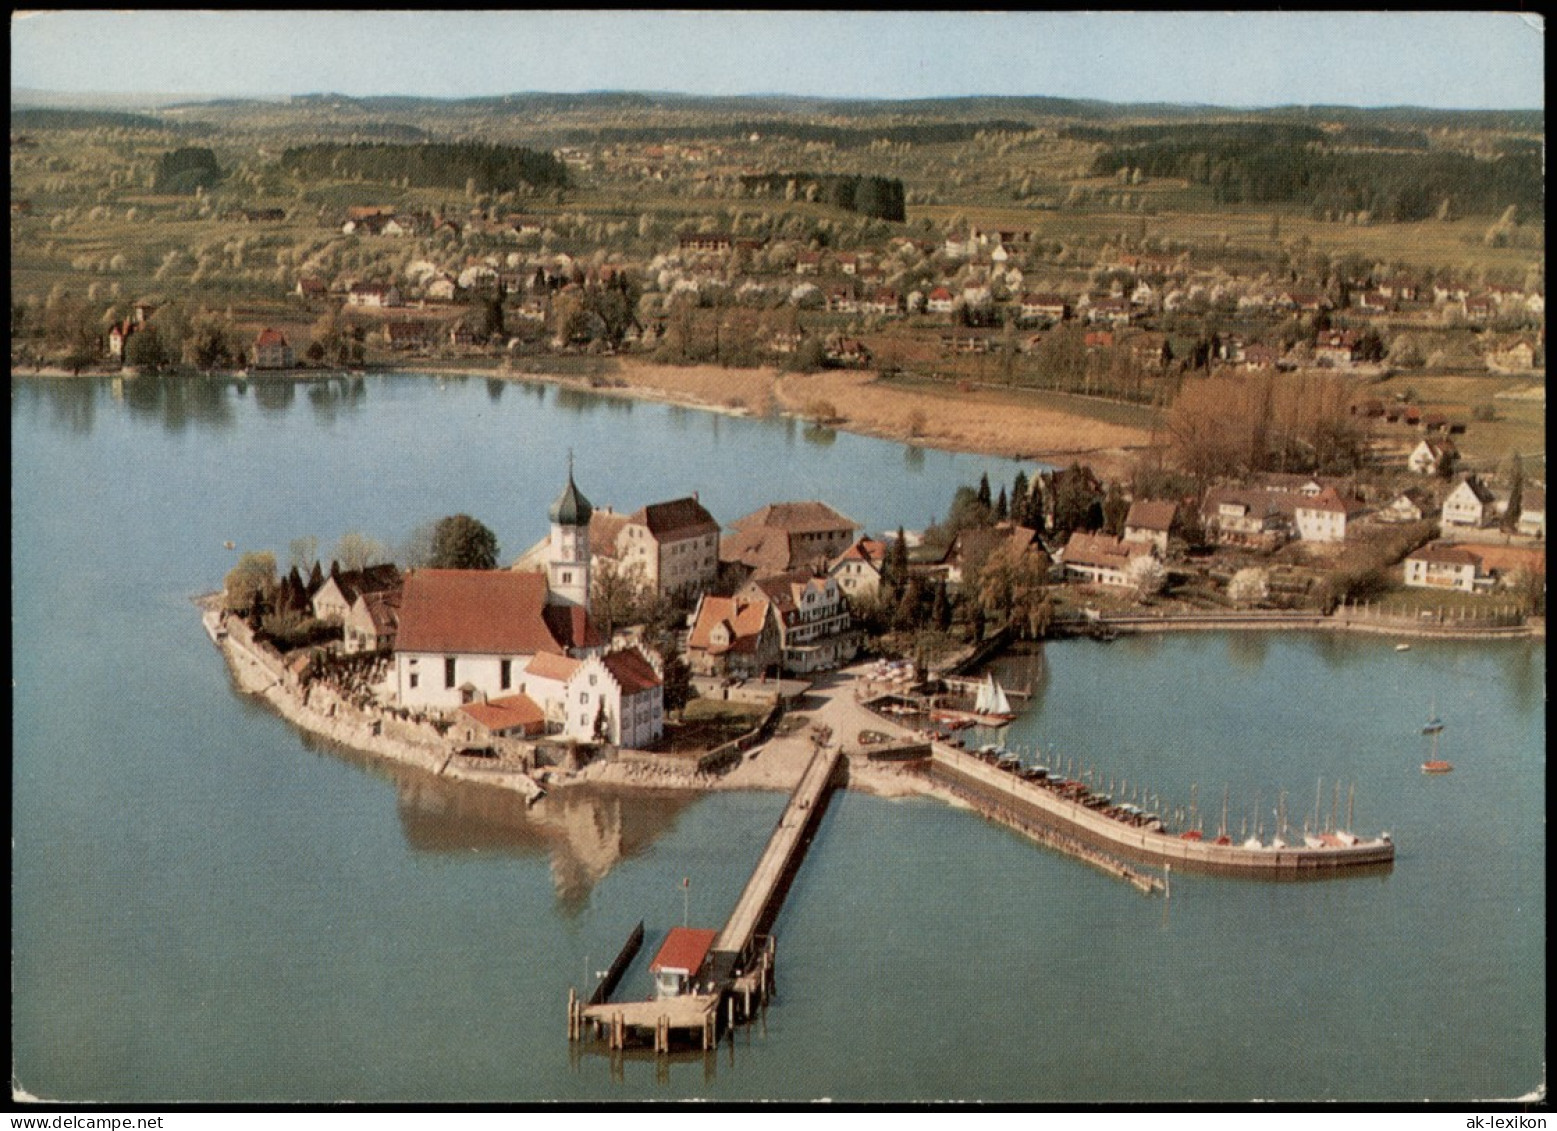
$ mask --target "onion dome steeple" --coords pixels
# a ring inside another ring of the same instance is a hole
[[[548,516],[552,524],[577,527],[582,526],[588,527],[593,511],[593,506],[576,486],[573,478],[572,459],[570,454],[568,479],[566,487],[549,509]]]

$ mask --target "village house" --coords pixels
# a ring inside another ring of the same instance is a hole
[[[864,368],[870,365],[872,358],[871,351],[859,339],[836,337],[828,340],[824,347],[824,357],[827,362],[840,367],[853,368]]]
[[[1437,475],[1451,472],[1458,457],[1457,449],[1453,442],[1447,439],[1423,439],[1410,454],[1407,460],[1407,466],[1412,472],[1423,475]]]
[[[885,544],[862,536],[833,560],[828,571],[846,596],[858,599],[873,599],[879,591],[885,567],[887,548]]]
[[[756,678],[777,667],[782,657],[779,626],[770,601],[764,596],[718,597],[704,594],[694,611],[686,648],[686,659],[689,669],[696,674],[725,678]]]
[[[1092,324],[1102,323],[1118,327],[1130,325],[1135,315],[1135,310],[1127,298],[1104,297],[1091,300],[1086,307],[1085,314],[1086,321]]]
[[[1403,564],[1403,583],[1408,587],[1458,590],[1470,593],[1490,587],[1490,579],[1482,573],[1480,559],[1467,548],[1443,542],[1434,542],[1408,553]]]
[[[252,348],[252,367],[257,370],[288,369],[295,366],[295,354],[284,332],[273,328],[267,327],[258,334]]]
[[[1202,525],[1208,537],[1215,545],[1240,546],[1266,550],[1274,549],[1287,540],[1294,517],[1295,507],[1301,496],[1285,492],[1238,488],[1213,488],[1206,493],[1201,508]]]
[[[1065,576],[1096,584],[1120,587],[1136,584],[1130,573],[1132,564],[1137,558],[1154,556],[1154,548],[1150,542],[1124,540],[1105,534],[1076,531],[1072,533],[1066,544],[1056,555],[1056,563],[1062,566]]]
[[[459,738],[472,743],[484,743],[494,739],[536,737],[544,735],[546,731],[546,721],[543,709],[529,696],[521,693],[488,700],[481,700],[461,705],[459,710],[457,734]]]
[[[1333,487],[1328,487],[1316,496],[1303,498],[1294,508],[1294,524],[1300,539],[1307,542],[1324,543],[1336,543],[1345,541],[1348,519],[1362,508],[1360,504],[1354,500],[1344,498]]]
[[[347,654],[393,650],[397,639],[400,592],[398,588],[388,592],[360,592],[343,619],[343,651]]]
[[[653,744],[663,732],[663,682],[651,663],[639,650],[630,648],[585,658],[578,666],[564,688],[565,717],[562,734],[585,741],[603,741],[623,748],[642,748]]]
[[[625,520],[614,541],[618,557],[625,568],[639,567],[643,582],[655,594],[674,595],[702,592],[718,579],[720,526],[694,496],[641,507]]]
[[[732,523],[734,533],[721,539],[719,554],[721,563],[738,569],[742,575],[760,577],[812,566],[823,568],[854,541],[858,525],[823,502],[808,501],[771,504]]]
[[[926,313],[950,315],[954,309],[955,301],[952,292],[944,286],[937,286],[930,291],[926,299],[925,305]]]
[[[401,298],[400,293],[392,284],[358,283],[350,287],[347,294],[347,304],[353,307],[374,308],[394,307],[400,305]]]
[[[137,327],[131,320],[127,319],[121,322],[116,322],[110,329],[108,335],[108,347],[110,356],[118,360],[123,360],[128,340],[137,331]]]
[[[295,288],[295,295],[307,299],[322,299],[326,297],[328,290],[325,281],[315,276],[303,276],[298,281]]]
[[[1124,541],[1139,542],[1148,542],[1155,546],[1159,557],[1167,556],[1170,534],[1177,515],[1177,504],[1169,500],[1136,500],[1131,503],[1124,524],[1123,535]]]
[[[1411,488],[1399,494],[1388,504],[1377,512],[1374,517],[1379,521],[1389,523],[1405,523],[1420,522],[1436,508],[1430,495],[1420,488]]]
[[[1441,524],[1445,526],[1480,527],[1489,525],[1496,516],[1494,493],[1475,475],[1463,475],[1446,497],[1441,507]]]
[[[1315,337],[1314,356],[1316,363],[1322,367],[1339,368],[1350,368],[1358,354],[1359,338],[1354,330],[1324,330]]]
[[[398,351],[409,350],[423,350],[429,348],[438,341],[440,336],[437,324],[421,320],[398,320],[385,323],[383,329],[384,339],[389,349]]]
[[[1544,547],[1481,543],[1465,545],[1479,560],[1481,572],[1488,579],[1491,588],[1511,588],[1518,584],[1522,575],[1539,578],[1544,588],[1546,568]]]
[[[727,233],[690,233],[679,236],[678,245],[682,251],[721,253],[729,251],[732,246],[732,237]]]
[[[851,660],[858,649],[858,633],[853,631],[850,612],[836,580],[828,575],[816,576],[807,568],[775,576],[753,579],[736,595],[748,598],[765,598],[772,606],[778,626],[783,669],[790,674],[803,675],[835,668]]]
[[[1050,293],[1024,294],[1020,301],[1020,317],[1022,321],[1032,323],[1057,323],[1065,320],[1070,315],[1070,306],[1063,296]]]
[[[349,611],[362,595],[398,592],[402,582],[400,571],[391,563],[369,566],[359,570],[341,571],[333,562],[330,573],[312,593],[311,610],[314,617],[326,623],[342,624]]]

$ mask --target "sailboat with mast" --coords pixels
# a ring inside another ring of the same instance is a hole
[[[973,712],[979,724],[987,726],[1003,726],[1009,723],[1016,717],[1006,693],[991,672],[979,689]]]
[[[1424,774],[1443,774],[1451,772],[1454,768],[1451,762],[1438,757],[1438,751],[1439,735],[1443,729],[1441,723],[1437,728],[1429,732],[1424,727],[1424,733],[1431,733],[1432,743],[1431,757],[1422,763],[1421,769]]]
[[[1422,726],[1422,733],[1425,735],[1435,735],[1442,731],[1445,725],[1439,716],[1436,709],[1436,698],[1434,698],[1432,711],[1430,719]]]

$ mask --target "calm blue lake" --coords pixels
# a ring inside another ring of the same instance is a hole
[[[1077,1101],[1486,1098],[1525,1095],[1545,1080],[1545,646],[1418,643],[1399,654],[1386,639],[1236,634],[1057,644],[1001,663],[1003,680],[1033,696],[1007,739],[1130,780],[1219,824],[1225,788],[1233,828],[1285,804],[1291,825],[1354,788],[1357,831],[1390,831],[1400,850],[1389,875],[1279,885],[1175,874],[1171,900],[1154,899],[967,813],[929,802],[837,795],[777,923],[779,997],[762,1022],[719,1050],[670,1062],[578,1055],[565,1039],[565,995],[604,965],[640,917],[655,938],[683,917],[681,879],[690,878],[690,920],[716,926],[730,909],[784,801],[780,794],[652,795],[605,791],[549,798],[535,809],[318,744],[235,692],[188,599],[217,585],[239,549],[276,549],[305,534],[327,547],[351,529],[393,545],[423,521],[464,510],[493,528],[508,558],[541,537],[571,449],[585,494],[621,510],[693,491],[725,523],[769,501],[822,497],[872,530],[922,526],[982,472],[1009,483],[1012,462],[914,449],[779,421],[749,420],[493,382],[392,376],[325,385],[12,380],[13,765],[12,1028],[15,1083],[38,1097],[106,1101],[803,1099]],[[1423,778],[1421,723],[1436,705],[1454,775]]]

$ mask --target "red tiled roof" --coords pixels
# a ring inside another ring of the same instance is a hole
[[[1545,551],[1539,548],[1507,545],[1477,544],[1465,548],[1480,564],[1484,571],[1502,574],[1525,568],[1533,574],[1545,574]]]
[[[726,651],[753,651],[767,620],[769,605],[767,601],[738,597],[723,597],[705,596],[688,638],[688,648],[703,651],[712,650],[711,635],[714,628],[722,623],[730,626],[732,641]]]
[[[584,646],[591,635],[583,609],[546,606],[547,586],[544,574],[493,570],[427,570],[407,573],[403,588],[398,645],[400,651],[492,654],[563,653],[568,646]]]
[[[1155,531],[1169,531],[1176,513],[1177,507],[1173,501],[1147,500],[1138,500],[1131,503],[1124,526]]]
[[[1343,499],[1333,487],[1327,487],[1318,495],[1297,503],[1297,509],[1303,509],[1348,514],[1353,513],[1361,507],[1356,501]]]
[[[649,690],[661,684],[661,680],[647,659],[636,649],[629,648],[603,656],[602,662],[618,684],[625,696]]]
[[[284,346],[288,344],[285,334],[281,331],[267,326],[257,337],[255,343],[256,347]]]
[[[1061,553],[1065,565],[1081,565],[1115,569],[1122,569],[1134,558],[1151,553],[1152,548],[1150,543],[1120,540],[1110,535],[1074,532]]]
[[[525,670],[528,675],[564,682],[572,678],[578,669],[581,662],[566,656],[544,652],[536,655],[526,665]]]
[[[744,531],[759,527],[770,527],[794,533],[812,533],[842,530],[846,528],[851,532],[859,525],[821,501],[802,501],[770,504],[757,511],[732,523],[734,529]]]
[[[887,547],[882,543],[862,536],[834,559],[833,565],[846,561],[859,560],[879,568],[885,557]]]
[[[689,976],[695,975],[702,965],[717,935],[717,931],[710,929],[681,927],[672,928],[650,964],[650,970],[654,972],[662,970],[684,970]]]
[[[461,712],[494,733],[517,729],[526,734],[538,733],[544,729],[545,719],[542,709],[525,694],[517,694],[487,701],[466,704],[461,707]]]
[[[765,527],[761,527],[721,538],[719,556],[721,562],[738,564],[753,570],[758,574],[780,572],[788,568],[791,560],[790,535],[784,531]]]
[[[1480,562],[1477,556],[1461,546],[1445,543],[1432,543],[1408,554],[1408,560],[1417,560],[1430,563],[1460,565],[1476,565]]]
[[[686,537],[718,532],[719,526],[708,511],[702,506],[696,497],[687,497],[680,499],[644,506],[633,514],[630,521],[646,526],[657,540],[662,541],[673,536]]]

